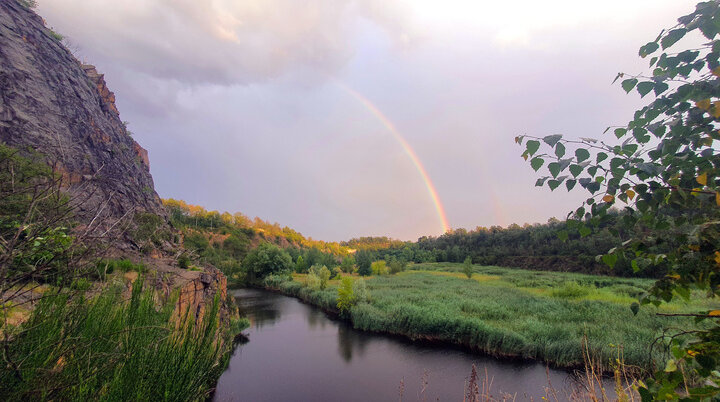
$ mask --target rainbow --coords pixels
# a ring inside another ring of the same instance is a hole
[[[380,121],[393,136],[402,147],[419,173],[425,185],[436,210],[438,217],[442,227],[442,233],[446,233],[452,229],[448,222],[444,208],[440,200],[437,192],[426,170],[420,161],[414,150],[410,145],[403,137],[390,120],[368,99],[342,82],[335,80],[334,81],[339,87],[358,101]]]

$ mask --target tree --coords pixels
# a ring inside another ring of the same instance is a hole
[[[337,306],[341,313],[344,314],[348,313],[352,307],[356,302],[356,298],[354,294],[353,283],[354,282],[352,278],[348,276],[342,278],[340,286],[338,288]]]
[[[292,261],[288,253],[281,249],[277,246],[269,243],[261,243],[257,248],[253,250],[248,254],[243,262],[243,269],[247,272],[249,282],[255,282],[261,280],[268,275],[273,274],[280,274],[290,272],[293,267]]]
[[[343,257],[341,264],[341,268],[343,272],[348,273],[352,273],[352,269],[355,262],[354,258],[350,255]]]
[[[308,268],[304,260],[302,255],[301,255],[297,257],[297,260],[295,266],[295,272],[300,273],[306,273],[308,269]]]
[[[522,136],[515,138],[518,143],[525,141],[524,157],[537,172],[544,164],[550,175],[538,179],[536,184],[554,190],[564,183],[569,192],[579,185],[591,194],[583,205],[568,215],[568,230],[559,234],[565,239],[572,230],[586,237],[608,220],[610,207],[619,205],[624,209],[620,221],[628,231],[616,231],[617,245],[600,258],[610,267],[627,260],[634,270],[667,269],[669,273],[655,283],[641,303],[658,305],[677,297],[690,298],[695,288],[715,299],[720,292],[720,201],[720,160],[714,147],[720,139],[717,127],[720,122],[720,1],[699,2],[694,12],[679,18],[676,26],[661,32],[656,39],[642,46],[639,51],[640,58],[650,57],[651,74],[632,76],[620,73],[616,78],[627,93],[635,91],[642,97],[652,94],[654,98],[648,105],[635,112],[633,119],[626,126],[608,127],[616,139],[604,141],[589,138],[565,139],[560,134],[541,137]],[[720,360],[720,309],[693,313],[698,327],[674,332],[666,340],[672,356],[663,370],[659,371],[638,390],[644,399],[675,399],[687,396],[709,398],[720,395],[717,371]],[[703,35],[709,42],[697,48],[673,52],[667,51],[690,32]],[[548,152],[538,153],[543,142]],[[633,303],[632,311],[637,313],[639,305]],[[688,392],[680,392],[681,383]]]
[[[371,266],[372,262],[371,256],[370,256],[369,252],[363,250],[359,250],[356,255],[356,264],[358,268],[358,274],[362,276],[368,276],[372,274]]]
[[[464,261],[462,269],[463,273],[467,276],[468,280],[472,278],[473,271],[472,264],[472,258],[468,256]]]

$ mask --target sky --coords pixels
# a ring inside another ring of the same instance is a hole
[[[134,138],[148,150],[156,190],[162,198],[175,198],[213,210],[239,212],[290,227],[314,239],[333,241],[373,235],[414,241],[421,236],[438,236],[447,229],[544,222],[553,217],[561,218],[580,205],[588,193],[533,187],[538,176],[520,156],[524,149],[514,143],[514,136],[525,134],[600,138],[606,126],[627,124],[635,110],[646,102],[610,83],[619,71],[636,74],[646,71],[647,61],[637,57],[638,48],[693,10],[695,1],[673,0],[539,1],[417,0],[40,0],[37,10],[51,28],[64,35],[79,60],[96,65],[116,95],[116,103]]]

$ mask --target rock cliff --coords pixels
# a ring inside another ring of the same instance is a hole
[[[63,184],[77,206],[75,217],[81,227],[98,234],[109,233],[108,239],[113,247],[134,260],[141,259],[154,270],[157,289],[168,295],[179,288],[178,312],[190,311],[198,321],[218,295],[220,302],[220,319],[226,326],[233,310],[227,302],[227,279],[219,270],[208,266],[203,272],[180,269],[174,260],[156,252],[149,257],[140,256],[138,243],[117,228],[126,228],[141,211],[160,216],[158,226],[172,234],[163,205],[155,190],[149,167],[148,153],[129,134],[119,116],[113,92],[107,87],[104,77],[94,66],[81,64],[59,41],[56,35],[46,28],[43,19],[15,0],[0,0],[0,141],[24,152],[38,152],[46,156],[47,160],[63,178]]]
[[[76,215],[81,223],[97,225],[94,230],[103,232],[122,218],[130,221],[133,214],[142,211],[165,216],[165,211],[155,190],[150,172],[147,151],[131,138],[119,116],[114,94],[107,88],[104,78],[93,66],[81,64],[59,41],[56,35],[46,28],[41,18],[15,0],[0,0],[0,141],[20,149],[31,149],[46,155],[48,160],[63,177],[70,194],[77,198],[80,205]],[[102,218],[92,220],[99,212]]]

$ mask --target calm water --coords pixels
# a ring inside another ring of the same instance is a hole
[[[539,400],[548,384],[548,378],[545,366],[539,363],[508,362],[464,352],[455,348],[415,344],[396,338],[356,331],[343,322],[329,319],[324,313],[293,298],[259,290],[241,289],[233,292],[241,309],[251,320],[253,326],[246,331],[251,339],[248,343],[237,346],[226,372],[220,377],[214,401],[398,401],[400,382],[404,379],[404,401],[421,400],[421,383],[425,372],[427,378],[426,401],[462,401],[464,385],[474,362],[484,377],[485,368],[492,379],[492,392],[497,396],[500,392],[517,394],[517,400]],[[572,378],[563,371],[549,370],[549,379],[556,390],[569,390],[573,384]]]

